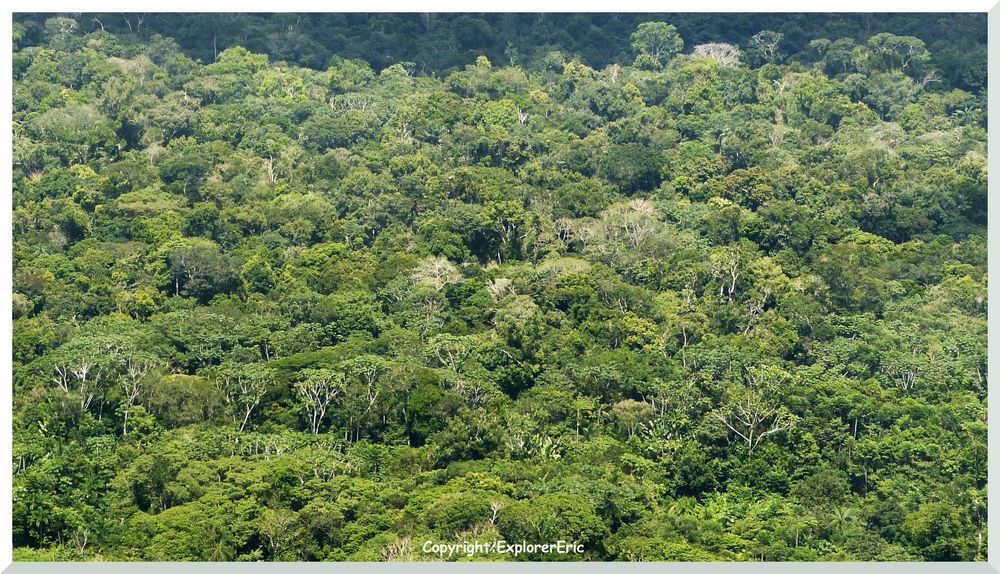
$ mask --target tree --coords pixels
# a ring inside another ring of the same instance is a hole
[[[498,524],[506,540],[558,539],[571,540],[586,547],[591,542],[604,535],[607,529],[596,514],[594,504],[582,495],[574,493],[559,492],[544,494],[530,500],[520,500],[507,505],[500,509]]]
[[[332,369],[306,369],[301,372],[295,386],[297,391],[303,402],[309,418],[310,429],[313,434],[317,434],[325,416],[329,406],[337,396],[343,393],[345,386],[345,376],[343,372]]]
[[[901,69],[912,77],[924,71],[925,67],[930,60],[930,54],[927,50],[923,41],[913,36],[901,36],[884,32],[875,34],[868,39],[867,46],[871,53],[869,64],[876,69],[885,70]]]
[[[203,377],[180,374],[171,374],[158,377],[151,377],[144,403],[147,409],[167,428],[176,428],[211,420],[219,414],[224,399],[211,381]]]
[[[426,353],[433,361],[433,366],[448,368],[456,372],[461,372],[466,362],[472,355],[476,347],[477,340],[470,336],[457,336],[446,334],[441,334],[430,337],[425,346]]]
[[[631,36],[632,48],[637,54],[636,65],[657,69],[664,67],[667,63],[683,49],[683,40],[673,25],[662,22],[645,22],[640,24]]]
[[[71,48],[71,42],[79,26],[77,21],[68,17],[53,17],[45,20],[44,25],[45,33],[50,43],[64,49]]]
[[[744,272],[746,253],[744,244],[735,244],[730,246],[718,248],[712,251],[709,257],[709,263],[712,276],[719,280],[719,297],[726,296],[731,299],[736,292],[737,282]]]
[[[259,407],[262,400],[268,391],[273,375],[267,368],[259,364],[224,363],[212,371],[217,387],[225,397],[226,403],[230,405],[231,415],[234,422],[239,424],[239,430],[241,434],[247,427],[254,411]]]
[[[93,337],[78,337],[51,355],[52,373],[51,379],[61,391],[67,395],[74,391],[78,395],[80,412],[86,411],[90,406],[95,396],[100,389],[108,384],[110,379],[115,376],[119,357],[127,349],[127,342],[113,338]]]
[[[143,391],[151,372],[157,368],[159,362],[157,358],[147,353],[133,349],[129,349],[123,353],[122,362],[122,370],[118,377],[118,381],[124,397],[123,410],[123,419],[122,432],[123,436],[128,434],[129,415],[137,400]]]
[[[443,257],[437,257],[431,256],[423,260],[411,274],[411,280],[415,283],[432,287],[436,291],[440,291],[448,285],[457,284],[463,280],[455,265]]]
[[[652,408],[648,403],[637,401],[631,399],[627,399],[616,403],[611,410],[612,414],[622,427],[626,430],[629,437],[633,436],[640,425],[652,415]]]
[[[609,231],[608,236],[615,237],[622,233],[634,249],[638,250],[656,232],[660,229],[660,212],[652,201],[637,199],[624,204],[616,204],[610,207],[602,213],[602,217]]]
[[[836,507],[829,513],[829,524],[839,537],[843,538],[850,530],[856,526],[858,518],[854,510],[850,508],[840,507]]]
[[[783,373],[767,367],[753,367],[746,372],[746,384],[728,388],[723,404],[712,415],[746,444],[748,457],[752,456],[753,452],[766,437],[791,429],[795,419],[778,401],[780,396]]]
[[[167,254],[175,295],[192,295],[203,301],[220,292],[228,292],[236,287],[238,279],[237,265],[234,259],[220,250],[217,244],[209,240],[201,239],[186,239],[177,243],[170,248]]]
[[[357,381],[360,385],[348,385],[346,389],[348,402],[347,406],[349,422],[346,434],[350,436],[353,430],[354,440],[358,439],[362,425],[367,422],[369,416],[375,407],[379,398],[385,390],[381,384],[383,377],[388,370],[387,360],[375,355],[365,354],[344,362],[339,366],[351,380]]]
[[[752,47],[760,59],[767,63],[776,63],[780,58],[780,54],[779,47],[784,37],[782,33],[770,30],[764,30],[751,37],[750,42]]]
[[[481,224],[499,239],[499,245],[494,240],[487,244],[490,249],[487,253],[492,256],[494,246],[497,250],[496,253],[498,260],[502,262],[503,256],[501,250],[508,256],[516,257],[522,255],[523,241],[528,235],[527,227],[531,222],[531,218],[520,203],[516,201],[500,201],[487,203],[480,215]]]
[[[977,560],[986,556],[988,351],[986,20],[982,14],[673,16],[549,14],[63,14],[18,13],[12,21],[12,538],[16,560],[405,560],[420,557],[422,542],[567,542],[584,544],[584,554],[520,554],[514,560]]]
[[[723,43],[708,43],[695,46],[693,50],[693,55],[707,57],[717,61],[722,67],[736,67],[740,62],[740,51],[738,47],[731,44]]]

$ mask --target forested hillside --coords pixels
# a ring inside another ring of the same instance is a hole
[[[984,560],[986,556],[986,169],[985,15],[864,16],[580,15],[75,15],[16,15],[13,62],[14,547],[17,560],[431,560],[425,542],[577,542],[583,555],[527,554],[521,560]]]

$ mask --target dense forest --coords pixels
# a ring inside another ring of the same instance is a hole
[[[13,536],[16,560],[436,560],[426,543],[570,541],[584,546],[583,554],[459,554],[451,560],[982,560],[986,559],[986,15],[395,14],[18,14],[13,36]]]

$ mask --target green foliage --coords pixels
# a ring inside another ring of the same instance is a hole
[[[636,65],[642,68],[660,69],[664,66],[683,49],[684,43],[675,26],[662,22],[645,22],[639,25],[631,37],[633,50],[637,52]]]
[[[582,543],[583,554],[461,555],[454,560],[984,560],[986,545],[987,333],[985,39],[983,15],[682,15],[584,14],[17,15],[13,41],[13,542],[18,560],[430,560],[424,542]]]

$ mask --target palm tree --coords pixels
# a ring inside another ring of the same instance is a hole
[[[691,497],[682,497],[675,500],[667,507],[666,512],[667,516],[693,515],[698,505],[696,500]]]
[[[857,523],[858,518],[854,510],[846,507],[836,507],[830,513],[828,523],[839,536],[843,536]]]

